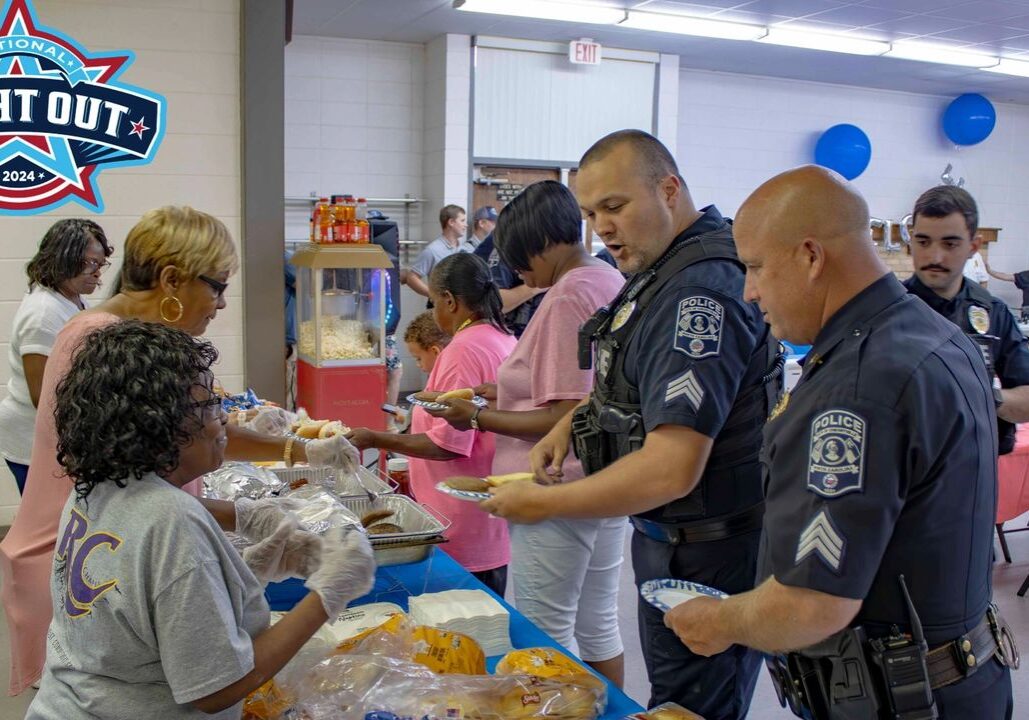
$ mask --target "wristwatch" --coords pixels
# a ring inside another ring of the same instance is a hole
[[[470,419],[470,424],[471,428],[477,431],[481,430],[478,421],[478,416],[482,409],[481,407],[476,407],[474,412]]]

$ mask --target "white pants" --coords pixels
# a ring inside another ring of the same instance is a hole
[[[625,517],[587,520],[559,519],[545,521],[535,525],[510,524],[511,554],[511,570],[516,607],[539,627],[584,660],[592,662],[610,660],[623,652],[618,623],[618,598],[619,572],[623,557],[626,522]]]

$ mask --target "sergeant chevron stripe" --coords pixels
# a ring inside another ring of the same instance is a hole
[[[696,412],[699,411],[705,392],[696,377],[692,369],[677,378],[672,380],[667,386],[665,400],[666,404],[681,396],[685,396]]]
[[[799,564],[809,555],[814,553],[834,572],[839,573],[841,563],[845,546],[845,541],[836,530],[826,509],[822,509],[802,532],[800,536],[795,558],[795,564]]]

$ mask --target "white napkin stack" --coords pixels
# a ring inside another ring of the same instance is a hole
[[[508,610],[488,593],[480,590],[451,590],[435,593],[430,593],[409,598],[409,615],[416,624],[432,626],[466,635],[478,642],[487,657],[511,651],[509,631],[510,617]]]

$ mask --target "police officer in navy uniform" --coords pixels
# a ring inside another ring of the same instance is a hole
[[[540,482],[556,482],[572,436],[587,478],[565,484],[514,483],[498,489],[483,508],[516,522],[533,522],[556,516],[575,518],[630,515],[633,526],[632,559],[637,582],[668,577],[697,581],[733,594],[753,588],[763,507],[759,454],[761,428],[781,386],[778,349],[756,307],[742,300],[744,269],[736,258],[731,225],[713,205],[697,211],[669,151],[653,136],[635,130],[617,132],[598,141],[581,159],[576,190],[578,202],[622,271],[631,273],[624,291],[580,331],[580,364],[594,363],[595,379],[592,395],[533,449],[531,460]],[[663,625],[663,614],[643,601],[639,605],[640,636],[652,690],[650,705],[672,700],[711,720],[745,717],[759,670],[760,656],[740,646],[709,660],[693,654]]]
[[[956,324],[980,346],[990,374],[999,378],[1000,389],[996,393],[998,422],[999,454],[1011,453],[1015,443],[1016,423],[1029,421],[1029,347],[1006,304],[979,285],[963,277],[963,265],[969,256],[979,250],[981,239],[977,236],[978,212],[974,198],[963,188],[945,185],[932,188],[919,197],[914,207],[911,249],[915,275],[904,283],[908,291],[920,298],[936,311]]]
[[[763,184],[743,205],[734,225],[740,259],[747,265],[746,298],[759,304],[775,335],[792,343],[813,344],[798,385],[778,403],[765,427],[766,507],[758,588],[723,600],[698,598],[672,608],[665,620],[695,652],[715,656],[736,642],[775,655],[772,678],[796,714],[816,718],[1011,718],[1012,706],[1010,671],[1017,655],[1003,622],[991,605],[992,526],[996,505],[996,420],[991,383],[978,347],[958,328],[912,296],[880,261],[870,240],[868,210],[864,200],[839,174],[809,165],[784,173]]]

